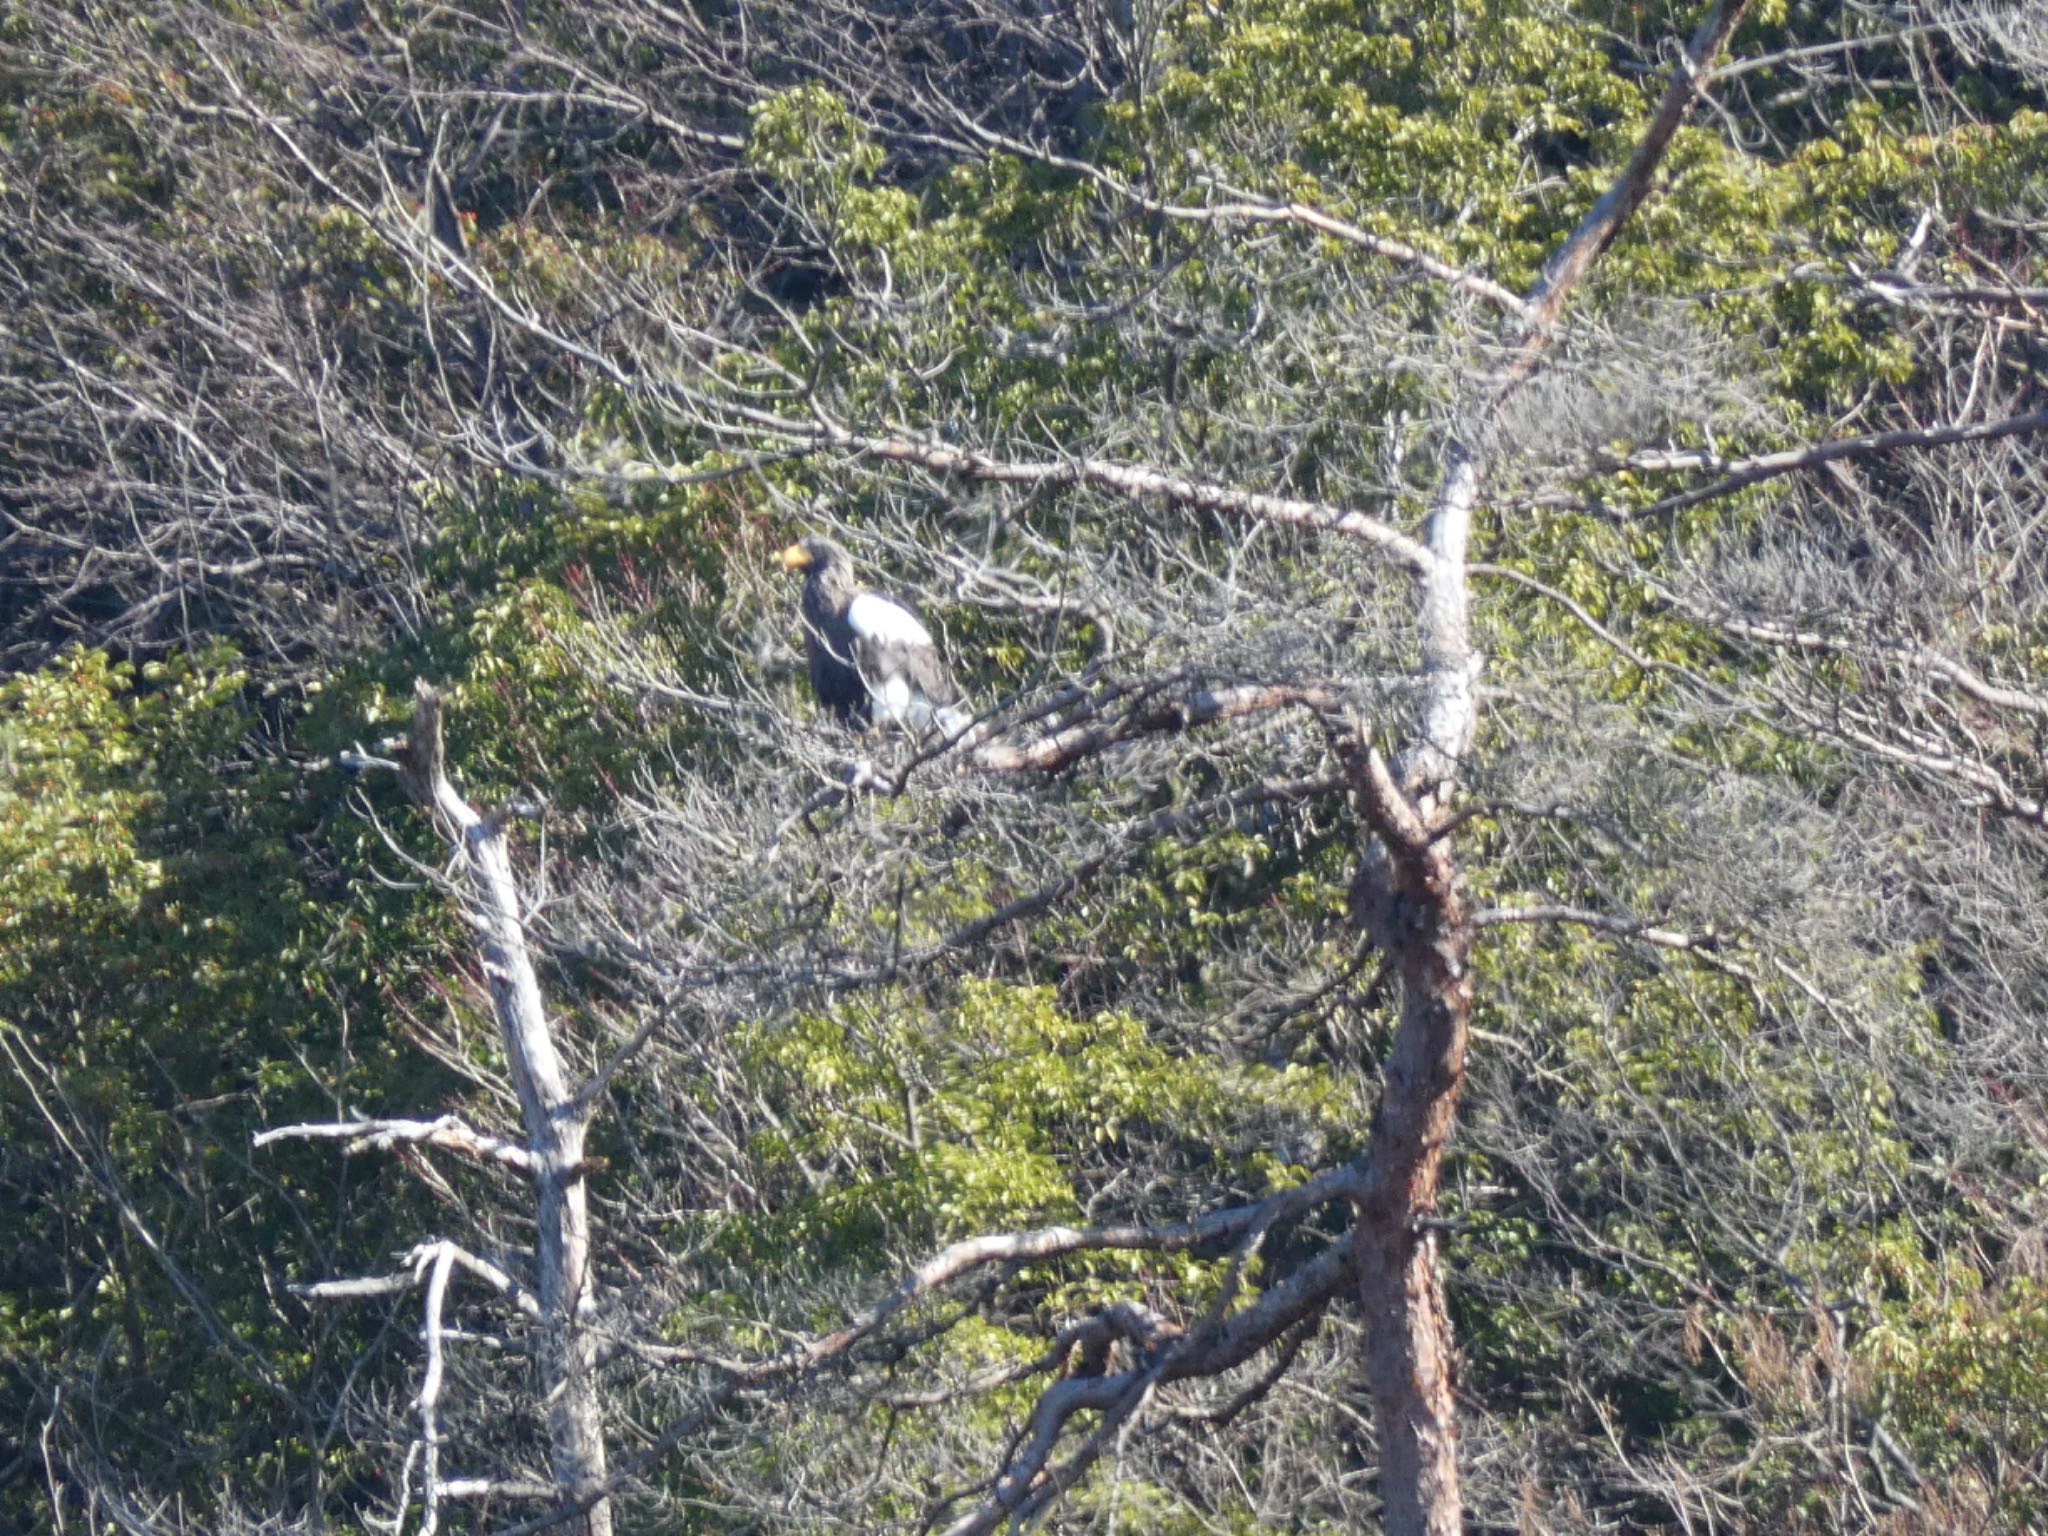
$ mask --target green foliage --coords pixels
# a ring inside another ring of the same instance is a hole
[[[1061,1010],[1050,988],[970,983],[951,1006],[935,1010],[913,998],[878,998],[760,1032],[750,1050],[778,1104],[780,1125],[758,1147],[767,1167],[788,1181],[797,1163],[844,1171],[814,1198],[794,1197],[769,1219],[731,1234],[757,1260],[778,1252],[805,1268],[855,1263],[878,1253],[903,1254],[968,1234],[1082,1219],[1092,1188],[1137,1150],[1200,1166],[1232,1146],[1232,1131],[1263,1108],[1318,1125],[1324,1135],[1340,1134],[1348,1107],[1326,1074],[1308,1069],[1231,1066],[1167,1050],[1130,1014],[1110,1011],[1082,1020]],[[1305,1171],[1277,1160],[1269,1143],[1241,1142],[1223,1173],[1263,1192],[1295,1182]]]
[[[1149,454],[1264,490],[1338,486],[1406,523],[1420,482],[1385,479],[1373,452],[1399,411],[1438,421],[1457,385],[1443,365],[1492,323],[1338,242],[1135,214],[1113,187],[1193,205],[1233,187],[1304,202],[1516,287],[1530,283],[1635,144],[1692,5],[1259,0],[1168,9],[1141,90],[1108,91],[1061,123],[1078,169],[1004,153],[930,158],[838,79],[750,76],[740,193],[649,211],[678,153],[623,96],[594,118],[522,121],[465,188],[465,240],[493,295],[585,347],[650,297],[741,315],[749,353],[668,340],[646,389],[582,356],[496,359],[554,409],[552,442],[599,476],[465,468],[437,444],[401,499],[426,530],[406,618],[288,678],[207,640],[142,667],[81,649],[0,685],[0,1014],[12,1255],[0,1260],[0,1401],[18,1426],[103,1362],[108,1443],[135,1458],[167,1380],[189,1405],[161,1488],[200,1498],[237,1459],[290,1468],[298,1489],[356,1469],[305,1417],[256,1422],[280,1394],[211,1328],[245,1340],[293,1390],[330,1394],[366,1339],[273,1299],[266,1279],[383,1266],[410,1199],[395,1177],[344,1181],[325,1152],[246,1152],[260,1125],[357,1109],[493,1106],[404,1044],[405,1021],[431,1008],[482,1021],[478,999],[452,984],[465,939],[438,894],[379,891],[397,861],[349,795],[422,859],[441,851],[392,790],[302,765],[403,729],[416,676],[452,688],[450,758],[474,799],[545,794],[556,848],[599,867],[622,851],[621,792],[676,758],[720,761],[703,721],[641,708],[605,671],[620,636],[709,694],[757,679],[761,571],[783,532],[769,495],[848,494],[845,464],[765,462],[669,413],[665,386],[733,387],[754,407],[802,419],[808,388],[844,420],[1022,444],[1019,452]],[[1791,893],[1783,948],[1711,950],[1698,966],[1625,963],[1589,931],[1506,927],[1487,932],[1473,1126],[1443,1197],[1470,1403],[1741,1484],[1765,1520],[1819,1519],[1814,1465],[1785,1444],[1811,1431],[1824,1379],[1940,1475],[1974,1480],[2008,1529],[2047,1519],[2036,1487],[1998,1473],[2048,1410],[2048,1298],[2025,1264],[1983,1261],[1977,1211],[1950,1208],[1898,1078],[1942,1061],[1914,954],[1868,954],[1824,927],[1813,940],[1871,1040],[1820,1030],[1793,978],[1816,915]],[[1285,1187],[1356,1151],[1390,995],[1366,974],[1299,1029],[1246,1030],[1237,961],[1277,931],[1326,974],[1344,969],[1355,824],[1308,830],[1245,818],[1160,844],[1022,933],[1016,962],[757,1018],[739,1041],[740,1095],[767,1106],[734,1154],[760,1185],[731,1210],[683,1212],[663,1236],[705,1254],[703,1308],[764,1349],[782,1297],[868,1286],[905,1257],[967,1234],[1115,1214],[1168,1217]],[[2048,114],[2012,79],[1957,69],[1954,121],[1909,111],[1888,77],[1861,92],[1759,70],[1748,140],[1703,117],[1679,133],[1649,204],[1604,257],[1560,364],[1671,311],[1724,353],[1748,397],[1627,416],[1632,379],[1603,379],[1604,401],[1649,441],[1766,451],[1803,441],[1949,365],[1845,280],[1896,261],[1920,214],[2036,205],[2048,167]],[[188,153],[224,110],[181,29],[133,14],[164,95],[0,4],[0,198],[193,256],[234,288],[287,293],[318,325],[305,356],[350,375],[363,413],[445,425],[447,324],[468,293],[390,243],[396,181],[354,208],[285,161]],[[1665,728],[1676,668],[1728,682],[1746,662],[1623,574],[1771,524],[1767,490],[1659,520],[1626,521],[1670,487],[1649,475],[1566,481],[1537,445],[1544,506],[1505,472],[1480,547],[1631,639],[1639,665],[1499,577],[1479,607],[1497,730],[1554,730],[1542,688],[1564,675],[1676,761],[1825,802],[1842,789],[1840,757],[1746,717]],[[1520,836],[1491,809],[1460,828],[1474,900],[1686,914],[1704,854],[1665,782],[1599,786],[1627,839]],[[104,325],[85,352],[115,379],[177,354],[160,298],[38,251],[37,282]],[[1218,1259],[1145,1256],[1053,1265],[1018,1288],[1049,1317],[1139,1292],[1193,1313],[1215,1293]],[[1063,555],[1112,558],[1153,539],[1194,563],[1249,542],[1177,511],[1141,528],[1064,493],[1004,509]],[[1015,621],[949,613],[954,660],[984,698],[1082,670],[1102,633],[1071,626],[1048,648]],[[888,912],[835,911],[847,933],[893,919],[912,944],[989,913],[1011,895],[994,840]],[[410,12],[407,63],[457,112],[508,59],[504,40],[447,12]],[[1204,747],[1142,785],[1109,768],[1047,789],[1081,820],[1186,803],[1227,781]],[[1758,51],[1861,37],[1861,13],[1769,3],[1744,34]],[[1309,613],[1358,597],[1328,551],[1266,538]],[[1037,1339],[977,1317],[932,1348],[950,1369],[1016,1362]],[[1983,644],[2037,672],[2044,643],[1985,574]],[[415,106],[354,89],[361,140],[423,155]],[[733,229],[753,227],[798,280],[784,294],[731,282]],[[1144,1482],[1114,1516],[1129,1529],[1197,1528],[1177,1496]],[[533,49],[522,86],[590,101],[589,82]],[[253,68],[251,98],[301,126],[300,83]],[[625,82],[657,101],[676,57],[649,44]],[[1356,367],[1356,337],[1376,325],[1403,338],[1393,366]],[[1020,1385],[970,1411],[991,1438],[1030,1400]],[[585,18],[540,5],[525,23],[569,47]],[[973,514],[933,495],[934,546],[957,543]],[[1764,1232],[1754,1191],[1800,1191],[1798,1210]],[[327,37],[322,15],[284,8],[289,38]],[[1819,845],[1772,850],[1799,877],[1826,858]],[[2016,239],[1984,221],[1956,249]],[[1199,1528],[1259,1528],[1233,1506]]]
[[[378,1103],[400,1077],[418,1084],[420,1069],[375,1022],[375,1000],[409,941],[388,915],[344,901],[304,862],[305,835],[332,813],[308,802],[290,776],[236,754],[253,725],[243,667],[221,649],[136,669],[84,651],[0,686],[0,1044],[9,1146],[0,1168],[15,1235],[0,1274],[0,1351],[11,1420],[35,1423],[41,1393],[89,1390],[102,1432],[155,1439],[165,1488],[209,1489],[222,1457],[307,1470],[318,1431],[279,1402],[334,1367],[335,1337],[299,1338],[300,1319],[278,1311],[264,1276],[327,1263],[337,1252],[375,1253],[378,1238],[357,1213],[319,1236],[299,1223],[302,1205],[331,1199],[331,1160],[288,1153],[251,1159],[249,1136],[270,1121],[331,1114],[336,1103]],[[185,1410],[173,1425],[159,1420],[163,1382],[176,1381]]]
[[[1595,21],[1452,1],[1415,6],[1334,0],[1278,0],[1246,7],[1188,7],[1178,16],[1174,64],[1149,102],[1148,137],[1227,145],[1250,129],[1262,140],[1277,132],[1293,153],[1246,166],[1259,182],[1367,221],[1376,231],[1415,241],[1455,262],[1480,261],[1509,283],[1527,282],[1555,239],[1557,211],[1525,194],[1527,156],[1532,143],[1552,165],[1571,165],[1596,134],[1627,143],[1641,94],[1611,67],[1605,32]]]

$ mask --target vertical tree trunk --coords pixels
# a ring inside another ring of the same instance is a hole
[[[541,1310],[540,1386],[547,1406],[552,1478],[565,1495],[582,1500],[602,1488],[607,1469],[601,1406],[595,1372],[595,1340],[580,1324],[580,1314],[588,1299],[589,1241],[585,1183],[582,1171],[583,1129],[579,1122],[558,1138],[538,1168],[537,1292]],[[599,1497],[579,1520],[563,1527],[582,1536],[610,1536],[612,1525],[609,1502]]]
[[[1472,926],[1450,841],[1451,801],[1478,729],[1477,662],[1469,637],[1467,551],[1503,408],[1538,367],[1569,297],[1651,190],[1653,175],[1708,80],[1707,70],[1740,22],[1750,0],[1715,0],[1697,29],[1623,171],[1553,255],[1526,299],[1527,313],[1501,367],[1479,386],[1448,449],[1423,540],[1431,557],[1419,574],[1422,691],[1419,730],[1396,776],[1370,748],[1354,746],[1350,763],[1361,813],[1376,836],[1354,891],[1354,914],[1394,962],[1403,986],[1402,1006],[1371,1134],[1368,1194],[1360,1200],[1354,1240],[1367,1338],[1366,1374],[1380,1437],[1384,1524],[1389,1536],[1455,1536],[1462,1526],[1451,1346],[1434,1243],[1426,1224],[1434,1211],[1443,1153],[1463,1084],[1472,994]]]
[[[593,1500],[584,1514],[562,1528],[579,1536],[612,1536],[610,1503],[595,1496],[607,1477],[602,1412],[595,1373],[594,1343],[579,1321],[590,1299],[589,1234],[584,1158],[587,1110],[574,1098],[554,1043],[525,935],[519,898],[505,839],[505,816],[481,816],[453,787],[443,771],[439,694],[422,682],[417,687],[412,734],[403,761],[412,795],[440,815],[467,855],[470,879],[468,904],[534,1160],[537,1205],[536,1292],[540,1310],[539,1377],[547,1418],[553,1480],[566,1499]]]
[[[1354,903],[1357,915],[1395,960],[1402,984],[1401,1016],[1383,1070],[1383,1087],[1370,1138],[1368,1192],[1360,1202],[1354,1235],[1360,1301],[1367,1332],[1366,1377],[1379,1436],[1384,1527],[1390,1536],[1457,1536],[1462,1520],[1451,1345],[1433,1237],[1423,1224],[1434,1211],[1441,1163],[1464,1079],[1472,985],[1469,966],[1473,932],[1449,842],[1408,800],[1376,753],[1354,762],[1362,811],[1381,838],[1362,872]]]

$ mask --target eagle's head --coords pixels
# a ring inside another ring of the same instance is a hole
[[[838,568],[851,569],[851,560],[844,548],[830,538],[817,534],[810,534],[780,551],[779,560],[784,569],[792,571],[817,571],[822,573]]]
[[[805,572],[822,587],[828,589],[844,588],[850,591],[853,585],[853,563],[845,549],[830,538],[817,534],[810,534],[780,551],[779,560],[784,570]]]

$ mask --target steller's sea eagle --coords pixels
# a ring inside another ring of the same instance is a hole
[[[801,603],[810,678],[817,699],[841,724],[856,728],[870,723],[896,727],[918,737],[936,729],[949,737],[962,733],[972,721],[926,627],[906,605],[889,596],[857,587],[850,557],[838,543],[819,535],[811,535],[781,551],[783,568],[807,572]]]

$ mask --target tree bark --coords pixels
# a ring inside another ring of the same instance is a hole
[[[1402,983],[1402,1005],[1370,1137],[1368,1191],[1359,1199],[1354,1248],[1367,1335],[1366,1377],[1379,1434],[1384,1527],[1389,1536],[1455,1536],[1462,1528],[1453,1356],[1430,1217],[1434,1213],[1442,1160],[1463,1083],[1473,993],[1470,965],[1475,925],[1459,887],[1451,803],[1478,728],[1477,657],[1470,644],[1467,545],[1489,473],[1500,412],[1541,363],[1566,302],[1651,190],[1652,179],[1681,123],[1699,99],[1708,66],[1739,24],[1749,0],[1717,0],[1694,33],[1626,166],[1551,258],[1521,307],[1505,363],[1479,386],[1449,445],[1425,531],[1426,559],[1416,562],[1423,690],[1418,732],[1395,773],[1359,736],[1346,763],[1362,817],[1374,835],[1354,888],[1353,915],[1391,959]]]
[[[584,1159],[587,1112],[572,1091],[552,1037],[526,937],[505,835],[506,813],[481,815],[453,788],[442,767],[441,696],[424,682],[417,685],[412,732],[402,762],[412,796],[435,813],[465,855],[470,884],[466,899],[526,1127],[537,1206],[535,1289],[539,1305],[538,1378],[546,1409],[553,1481],[566,1500],[586,1501],[604,1485],[607,1468],[595,1367],[595,1341],[579,1323],[590,1298],[589,1231]],[[578,1536],[612,1536],[609,1502],[598,1498],[561,1528]]]
[[[1400,789],[1378,754],[1369,750],[1352,764],[1360,809],[1379,837],[1355,888],[1354,912],[1395,961],[1402,983],[1402,1012],[1383,1071],[1383,1090],[1370,1137],[1367,1190],[1360,1200],[1353,1240],[1360,1301],[1367,1329],[1366,1377],[1379,1433],[1384,1524],[1389,1536],[1456,1536],[1462,1524],[1452,1355],[1433,1238],[1423,1224],[1435,1207],[1441,1163],[1464,1078],[1472,993],[1470,962],[1474,929],[1449,844]]]

